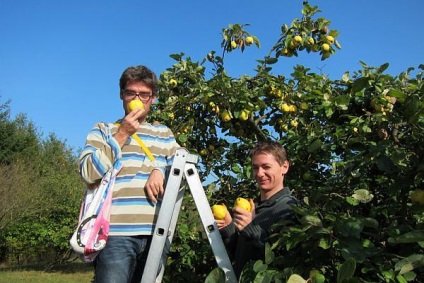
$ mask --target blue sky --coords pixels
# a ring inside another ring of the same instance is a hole
[[[237,77],[243,74],[253,75],[257,59],[262,59],[279,38],[281,24],[290,24],[295,17],[301,17],[302,0],[250,1],[203,1],[183,0],[179,1],[93,0],[0,0],[0,103],[11,100],[12,119],[18,113],[25,113],[44,136],[51,132],[76,150],[84,145],[86,134],[97,121],[114,121],[122,116],[123,110],[119,95],[118,80],[126,66],[142,64],[150,66],[158,75],[174,64],[170,54],[183,52],[194,61],[201,61],[210,50],[220,50],[221,30],[231,24],[249,24],[248,31],[258,37],[262,48],[250,47],[242,54],[235,52],[225,56],[227,71],[230,76]],[[296,57],[280,60],[274,72],[289,76],[294,65],[301,64],[318,73],[323,72],[333,79],[339,79],[345,71],[353,72],[360,69],[359,60],[371,66],[379,66],[387,62],[391,64],[386,73],[396,75],[410,67],[416,67],[424,62],[424,40],[423,21],[424,1],[420,0],[397,1],[393,0],[367,0],[345,1],[311,0],[310,4],[319,6],[322,11],[316,15],[331,20],[330,29],[337,29],[341,35],[337,37],[343,48],[326,61],[321,61],[318,55],[303,53]]]

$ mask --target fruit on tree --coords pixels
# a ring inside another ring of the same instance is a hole
[[[242,110],[239,116],[239,118],[240,120],[245,121],[247,120],[249,116],[249,112],[246,110]]]
[[[145,108],[143,102],[141,100],[135,99],[133,100],[131,100],[128,104],[128,110],[131,111],[132,111],[138,108],[139,109],[143,109]]]
[[[294,41],[299,44],[302,42],[302,37],[298,35],[297,34],[294,38]]]
[[[285,113],[289,113],[291,109],[289,105],[287,103],[283,103],[282,105],[281,103],[280,109]]]
[[[234,207],[238,207],[243,209],[249,212],[251,211],[251,207],[250,203],[247,199],[240,197],[239,197],[235,200]]]
[[[330,48],[329,44],[325,43],[323,43],[321,47],[321,50],[325,52],[327,52],[331,49]]]
[[[222,118],[220,119],[224,122],[227,122],[231,120],[231,116],[229,111],[227,110],[223,110],[220,117]]]
[[[172,87],[176,87],[177,85],[177,81],[174,79],[170,79],[169,81],[169,85]]]
[[[296,120],[292,120],[290,123],[292,127],[296,128],[298,125],[298,121]]]
[[[424,205],[424,190],[420,189],[417,189],[412,192],[410,196],[412,203],[415,204]]]
[[[213,214],[215,219],[219,220],[223,220],[225,217],[227,213],[227,209],[225,205],[217,204],[216,204],[211,207],[212,211]]]
[[[233,49],[237,48],[237,43],[235,41],[231,41],[231,48]]]
[[[326,37],[326,42],[329,44],[333,44],[334,42],[334,37],[330,35]]]
[[[246,45],[250,46],[253,42],[253,40],[254,42],[253,37],[249,36],[247,37],[246,37],[245,41]]]
[[[289,107],[289,111],[295,113],[297,112],[297,106],[295,105],[290,105]]]
[[[311,45],[312,45],[316,42],[315,41],[313,37],[309,37],[308,39],[308,43]]]

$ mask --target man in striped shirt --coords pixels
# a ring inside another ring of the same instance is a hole
[[[119,159],[123,166],[115,181],[110,212],[110,229],[109,236],[106,246],[97,257],[94,263],[95,269],[95,281],[104,283],[113,282],[140,282],[160,205],[160,197],[164,194],[166,169],[172,165],[174,154],[179,147],[171,130],[163,125],[156,125],[148,123],[146,119],[152,105],[158,97],[158,85],[157,78],[153,71],[144,66],[128,67],[122,74],[119,82],[121,99],[124,111],[124,117],[116,122],[107,124],[113,136],[109,140],[105,134],[105,123],[97,123],[88,134],[85,146],[80,157],[80,173],[85,182],[90,185],[95,185],[113,165],[115,161]],[[145,106],[130,111],[127,105],[134,100],[141,100]]]

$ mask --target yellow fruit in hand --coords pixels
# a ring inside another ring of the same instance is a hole
[[[240,197],[238,197],[235,202],[234,207],[238,207],[243,209],[249,212],[251,211],[251,207],[250,203],[247,199]]]
[[[331,49],[330,48],[329,44],[325,43],[321,46],[322,51],[327,52]]]
[[[246,37],[245,41],[246,45],[250,46],[253,42],[253,40],[254,42],[253,37],[249,36],[247,37]]]
[[[132,111],[138,108],[139,109],[143,109],[145,108],[143,102],[137,99],[136,99],[129,101],[128,107],[129,111]]]
[[[213,214],[215,219],[219,220],[223,220],[225,217],[227,213],[227,209],[225,205],[222,205],[216,204],[211,207],[212,211]]]

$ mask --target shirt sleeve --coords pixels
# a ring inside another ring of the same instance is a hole
[[[85,182],[89,184],[92,184],[101,179],[106,172],[113,166],[115,160],[119,159],[122,155],[120,146],[110,132],[110,128],[114,126],[112,124],[98,123],[88,132],[85,145],[79,159],[79,172]]]

